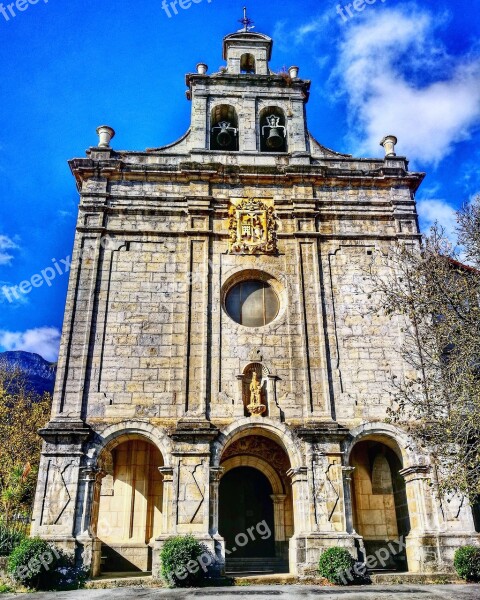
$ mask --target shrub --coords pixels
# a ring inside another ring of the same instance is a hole
[[[459,577],[468,581],[473,581],[477,582],[480,581],[480,548],[472,546],[464,546],[456,550],[454,557],[454,566]]]
[[[319,561],[319,572],[321,576],[325,578],[330,582],[337,585],[348,585],[354,583],[367,583],[370,581],[366,573],[366,566],[356,561],[352,556],[347,549],[339,547],[331,547],[321,554]]]
[[[76,589],[82,587],[88,576],[87,570],[82,567],[77,567],[73,555],[65,553],[62,549],[58,548],[39,538],[26,538],[13,551],[8,560],[8,571],[11,577],[16,583],[20,583],[29,588],[40,590],[55,590]]]
[[[0,557],[4,557],[9,556],[12,552],[22,541],[25,537],[25,534],[20,530],[9,527],[3,523],[0,523]]]
[[[199,557],[208,555],[208,550],[191,535],[173,537],[167,540],[163,546],[161,552],[161,573],[163,578],[173,587],[191,587],[200,584],[205,576],[205,566],[206,562],[199,561]],[[207,564],[211,564],[211,558]]]

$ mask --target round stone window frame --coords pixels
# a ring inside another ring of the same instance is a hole
[[[286,309],[287,299],[287,293],[285,288],[277,278],[268,272],[256,269],[246,269],[235,273],[228,278],[221,287],[221,304],[224,312],[231,322],[237,326],[249,331],[264,330],[277,324],[284,314]],[[265,325],[257,326],[249,326],[243,325],[231,317],[226,308],[226,299],[228,294],[234,286],[245,281],[260,281],[269,285],[277,295],[279,306],[278,312],[274,319]]]

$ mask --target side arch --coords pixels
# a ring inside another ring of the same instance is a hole
[[[413,439],[404,431],[397,427],[388,423],[372,422],[367,422],[351,430],[349,439],[344,444],[344,449],[345,464],[349,464],[350,459],[353,448],[358,442],[369,440],[381,442],[393,450],[401,461],[404,468],[420,464],[426,464],[426,460],[425,455],[420,453]]]
[[[171,455],[172,448],[170,439],[163,430],[148,423],[138,420],[124,421],[111,425],[101,432],[96,432],[93,440],[89,445],[87,456],[89,462],[96,464],[100,456],[105,449],[112,450],[121,443],[127,440],[142,438],[147,440],[157,447],[166,462]]]

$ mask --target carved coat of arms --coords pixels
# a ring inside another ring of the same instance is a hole
[[[244,254],[269,253],[275,253],[277,249],[276,244],[276,224],[273,207],[267,205],[259,200],[249,199],[245,199],[236,205],[231,205],[229,212],[229,253]]]

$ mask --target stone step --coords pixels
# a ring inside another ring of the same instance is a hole
[[[428,574],[410,573],[406,572],[402,573],[396,573],[392,572],[388,573],[379,573],[377,572],[370,575],[373,584],[382,585],[415,584],[452,584],[465,583],[454,573],[442,573]]]
[[[238,575],[252,575],[263,574],[288,573],[289,569],[288,562],[281,558],[270,557],[266,558],[249,558],[227,559],[225,569],[227,574]]]

